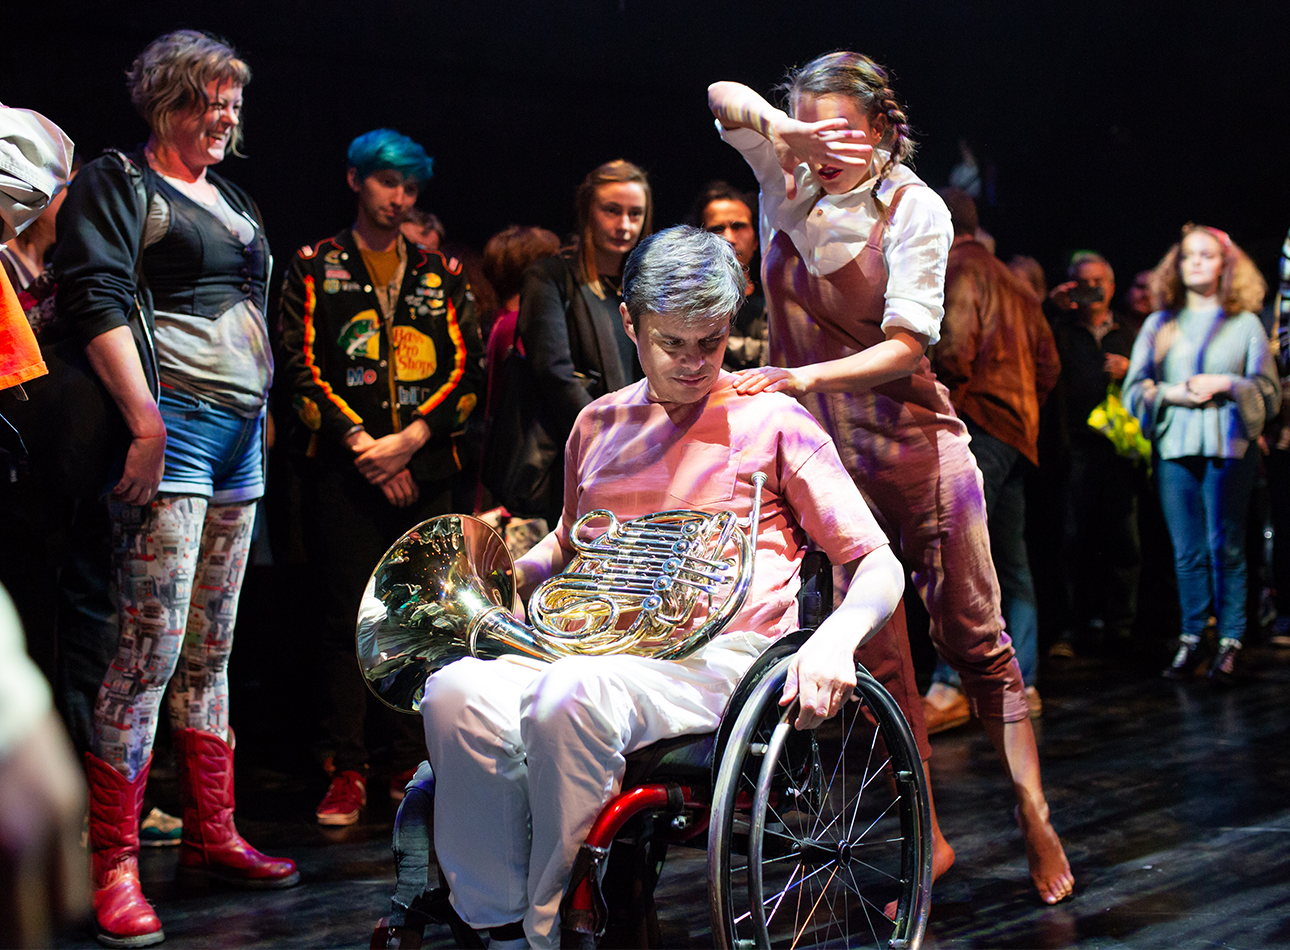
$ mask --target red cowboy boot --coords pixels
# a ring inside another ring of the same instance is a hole
[[[142,799],[151,762],[151,755],[132,783],[112,766],[90,753],[86,753],[89,787],[89,833],[94,909],[99,943],[115,948],[132,948],[152,945],[165,940],[159,919],[141,892],[137,861],[139,850],[138,834]]]
[[[267,857],[253,848],[238,834],[234,825],[233,747],[214,734],[191,729],[175,731],[173,738],[183,802],[183,830],[179,858],[179,876],[195,883],[205,883],[212,878],[238,887],[271,889],[291,887],[299,882],[299,874],[292,860]]]

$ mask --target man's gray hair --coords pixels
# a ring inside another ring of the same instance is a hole
[[[722,237],[694,227],[677,226],[656,233],[642,240],[626,260],[623,277],[623,298],[635,327],[644,313],[666,314],[680,317],[689,324],[724,317],[733,317],[744,301],[747,276],[731,245]]]
[[[1104,256],[1094,251],[1088,250],[1080,250],[1072,254],[1068,266],[1068,279],[1073,280],[1078,279],[1078,273],[1080,266],[1090,263],[1105,265],[1112,282],[1114,282],[1114,272],[1111,266]]]

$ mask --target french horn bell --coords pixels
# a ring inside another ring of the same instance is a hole
[[[755,473],[747,534],[732,511],[667,510],[623,522],[607,510],[591,511],[574,525],[570,535],[577,554],[565,570],[541,583],[527,605],[531,627],[512,615],[517,606],[514,564],[499,534],[473,515],[450,514],[431,518],[410,529],[382,556],[369,580],[359,610],[356,641],[359,666],[370,689],[389,707],[417,714],[429,675],[467,655],[487,660],[514,653],[549,662],[566,656],[626,653],[660,659],[681,659],[708,643],[741,608],[751,584],[764,473]]]

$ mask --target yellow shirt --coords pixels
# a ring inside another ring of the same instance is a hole
[[[387,251],[383,252],[361,249],[360,254],[376,288],[387,288],[394,278],[399,262],[397,243]]]

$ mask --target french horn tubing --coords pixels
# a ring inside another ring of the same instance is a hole
[[[409,530],[382,556],[369,580],[359,610],[356,641],[359,666],[369,687],[383,702],[400,711],[418,713],[427,677],[452,662],[467,656],[489,659],[513,653],[549,662],[566,656],[626,653],[660,659],[682,659],[711,640],[741,608],[751,584],[765,473],[752,475],[753,495],[746,533],[732,511],[670,510],[623,521],[607,510],[591,511],[576,522],[570,536],[577,553],[565,571],[542,582],[529,600],[530,627],[511,615],[516,602],[514,564],[499,534],[474,516],[455,514],[432,517]],[[594,538],[587,533],[603,524]]]

